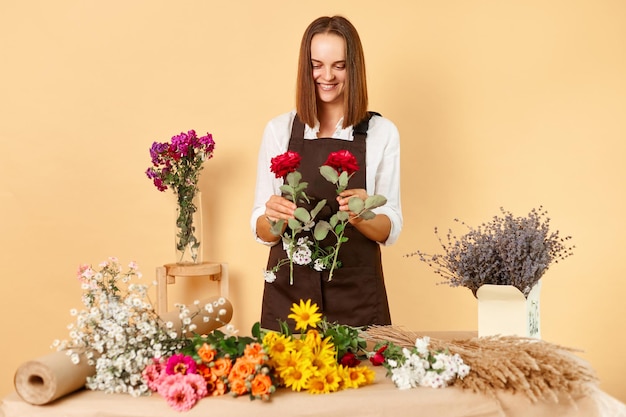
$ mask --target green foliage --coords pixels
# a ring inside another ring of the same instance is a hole
[[[324,319],[319,324],[322,334],[326,337],[330,336],[337,350],[337,356],[339,359],[348,352],[351,352],[357,355],[360,353],[365,353],[366,345],[366,340],[361,335],[362,328],[358,328],[346,325],[342,325],[337,323],[329,323]]]
[[[219,356],[226,356],[232,358],[236,358],[242,356],[247,345],[259,340],[251,337],[234,336],[234,335],[229,336],[219,330],[215,330],[207,335],[195,335],[187,345],[181,352],[187,355],[194,357],[194,359],[199,360],[197,350],[205,343],[206,343],[214,347],[217,351]]]

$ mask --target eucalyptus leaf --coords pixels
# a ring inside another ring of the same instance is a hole
[[[349,178],[347,171],[344,171],[340,174],[339,179],[339,186],[342,190],[346,188],[348,184]]]
[[[288,219],[288,224],[291,229],[295,231],[296,230],[300,230],[302,226],[301,227],[301,223],[297,220],[293,218],[289,218],[291,219]]]
[[[284,184],[280,186],[280,190],[284,193],[289,195],[293,195],[295,192],[295,188],[287,184]]]
[[[311,211],[311,218],[315,218],[317,215],[325,205],[326,204],[326,200],[324,199],[320,201],[319,201],[315,208]]]
[[[336,213],[338,221],[344,222],[348,220],[349,218],[349,213],[344,211],[340,211]]]
[[[288,184],[295,187],[300,181],[302,177],[300,172],[299,171],[296,171],[288,173],[286,179]]]
[[[311,218],[311,217],[309,213],[306,209],[302,207],[299,207],[295,209],[294,214],[295,218],[299,220],[304,223],[310,222]]]
[[[366,209],[370,209],[382,206],[386,204],[387,200],[384,196],[380,195],[372,195],[367,198],[365,202],[365,207]]]
[[[354,213],[359,213],[364,209],[365,203],[361,198],[357,197],[353,197],[349,199],[348,204],[349,209]]]
[[[376,215],[375,213],[369,210],[366,210],[361,213],[360,213],[359,217],[360,217],[365,220],[370,220],[377,216]]]
[[[330,226],[334,228],[336,224],[337,224],[339,220],[337,214],[335,214],[331,216],[330,221]]]
[[[284,224],[285,223],[284,219],[281,219],[275,222],[271,222],[270,230],[272,234],[279,237],[283,230]]]
[[[325,239],[331,229],[331,225],[327,222],[323,220],[319,220],[314,229],[314,238],[319,241]]]
[[[297,192],[303,192],[308,187],[308,183],[306,182],[302,182],[295,186],[294,189]]]
[[[334,168],[331,167],[326,165],[322,165],[320,168],[320,172],[323,177],[328,181],[334,184],[336,184],[338,180],[339,176],[337,172]]]

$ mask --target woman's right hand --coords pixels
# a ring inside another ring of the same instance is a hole
[[[275,222],[281,220],[287,220],[294,217],[294,212],[297,206],[292,202],[281,196],[276,195],[272,195],[266,203],[266,209],[264,214],[257,219],[256,228],[257,237],[266,242],[279,242],[280,237],[271,232],[271,225],[270,221]],[[287,221],[284,222],[282,234],[287,227]]]
[[[266,203],[265,205],[266,207],[265,214],[266,218],[273,221],[277,221],[282,219],[287,220],[294,217],[294,212],[297,207],[293,202],[281,196],[276,195],[272,195]]]

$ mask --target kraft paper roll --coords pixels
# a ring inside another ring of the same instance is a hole
[[[36,405],[42,405],[47,404],[84,387],[87,378],[95,374],[95,367],[87,364],[87,359],[81,355],[79,364],[73,364],[69,356],[63,351],[58,351],[24,363],[18,367],[14,379],[14,385],[17,393],[25,402]],[[205,312],[195,317],[192,321],[197,327],[194,332],[200,334],[206,334],[229,323],[232,317],[233,311],[230,301],[222,297],[213,297],[200,302],[201,306],[211,303],[213,307],[212,312]],[[178,332],[181,328],[178,311],[171,311],[160,316],[163,321],[171,321],[174,325],[173,329]],[[204,321],[203,317],[209,317],[208,322]]]

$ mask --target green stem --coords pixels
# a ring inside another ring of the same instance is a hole
[[[290,270],[290,285],[293,285],[293,273],[294,269],[293,264],[293,258],[294,248],[295,234],[296,234],[294,230],[292,230],[291,233],[291,240],[289,246],[289,254],[288,254]]]
[[[332,279],[334,269],[336,268],[339,250],[342,243],[343,236],[344,234],[345,228],[345,222],[342,222],[344,226],[340,234],[335,236],[337,236],[337,243],[333,257],[333,262],[330,269],[329,273],[329,277],[328,281],[330,282]]]

